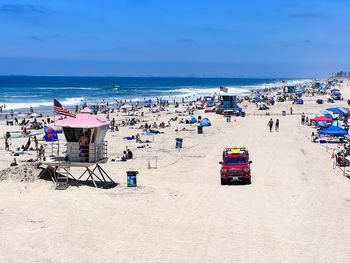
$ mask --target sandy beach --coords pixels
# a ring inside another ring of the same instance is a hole
[[[277,102],[268,110],[269,116],[263,111],[258,111],[255,104],[245,102],[239,105],[247,112],[246,117],[233,117],[230,123],[223,116],[198,110],[195,115],[209,118],[213,126],[204,128],[203,134],[197,134],[197,126],[172,122],[170,127],[160,130],[165,133],[155,136],[150,148],[137,149],[135,141],[126,141],[123,137],[135,135],[141,131],[120,126],[120,132],[107,132],[109,162],[101,166],[118,185],[110,189],[97,189],[87,185],[71,186],[66,191],[56,191],[53,182],[36,178],[25,182],[14,178],[0,179],[0,262],[349,262],[350,250],[346,247],[350,241],[350,182],[338,167],[333,170],[333,160],[324,145],[312,143],[310,137],[313,129],[300,124],[301,112],[311,118],[328,107],[347,106],[346,100],[350,97],[350,88],[347,82],[339,87],[344,99],[333,104],[316,104],[317,96],[304,96],[304,105],[294,105],[291,101]],[[221,185],[219,173],[223,147],[248,147],[252,164],[252,184]],[[172,105],[168,110],[157,114],[147,113],[143,119],[149,123],[165,121],[177,116]],[[126,172],[130,170],[138,170],[138,188],[127,188]],[[7,169],[14,157],[4,150],[4,144],[2,139],[0,169]],[[127,146],[132,149],[135,158],[126,162],[111,162],[112,158],[120,157]],[[270,118],[280,119],[280,131],[270,133],[266,124]],[[20,127],[6,126],[3,121],[0,126],[1,135]],[[12,148],[26,143],[26,138],[13,139]],[[175,149],[175,138],[183,138],[183,149]],[[110,114],[119,122],[128,116]],[[72,168],[72,174],[81,174],[82,168]],[[33,156],[18,156],[17,161],[34,157]],[[144,140],[152,140],[153,136],[140,136]],[[193,131],[175,131],[184,127]],[[293,115],[288,114],[291,106],[294,111]],[[146,169],[149,161],[153,169]],[[287,111],[287,116],[281,116],[282,111]],[[60,140],[64,140],[63,134],[59,134]],[[38,174],[40,170],[32,170]],[[337,145],[327,145],[331,148]]]

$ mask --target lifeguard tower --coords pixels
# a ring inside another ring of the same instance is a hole
[[[287,90],[288,93],[294,93],[296,89],[296,86],[292,84],[289,84],[285,86]]]
[[[46,170],[50,173],[52,179],[56,185],[56,189],[66,189],[68,186],[68,179],[71,178],[80,181],[86,174],[87,176],[86,181],[91,180],[96,188],[98,184],[115,183],[101,167],[99,164],[106,163],[108,159],[107,150],[107,143],[104,139],[109,126],[110,122],[96,115],[94,115],[92,109],[86,108],[76,115],[76,118],[70,117],[56,122],[55,125],[61,127],[67,142],[66,147],[66,151],[63,151],[62,156],[51,156],[41,163],[47,166]],[[85,172],[77,179],[74,178],[70,172],[70,167],[81,167],[86,168]],[[111,181],[107,183],[105,176]],[[95,166],[91,171],[91,166]],[[96,175],[98,171],[100,175]]]
[[[222,104],[219,108],[219,109],[224,110],[231,110],[235,109],[237,105],[236,98],[237,98],[236,94],[233,94],[227,93],[222,95]]]

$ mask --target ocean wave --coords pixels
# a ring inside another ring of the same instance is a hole
[[[0,97],[1,98],[32,98],[41,97],[41,95],[6,95],[8,96]]]
[[[44,90],[101,90],[101,88],[82,87],[40,87],[35,89]]]
[[[52,101],[40,102],[16,102],[10,103],[12,102],[6,103],[6,108],[9,109],[28,109],[31,107],[37,108],[38,107],[45,107],[52,106],[53,108],[53,101],[51,100]],[[65,107],[69,106],[73,106],[77,104],[79,104],[85,99],[82,97],[78,97],[80,98],[69,98],[61,100],[59,100],[61,104]]]

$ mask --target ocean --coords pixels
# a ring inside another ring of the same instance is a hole
[[[6,105],[4,112],[14,109],[17,112],[28,112],[31,105],[37,112],[52,112],[53,97],[60,101],[66,108],[73,109],[75,105],[85,102],[92,104],[103,102],[115,103],[115,100],[140,101],[157,98],[180,100],[185,97],[193,98],[206,95],[212,95],[219,92],[219,87],[224,86],[229,88],[229,92],[241,95],[248,93],[254,89],[261,89],[276,86],[282,86],[284,81],[291,83],[299,83],[309,81],[304,79],[289,79],[227,78],[201,78],[147,77],[51,77],[17,76],[0,76],[0,105]]]

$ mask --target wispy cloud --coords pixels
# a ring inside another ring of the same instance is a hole
[[[33,14],[41,14],[45,13],[45,9],[42,7],[29,4],[3,4],[1,5],[0,6],[0,13],[4,13],[16,15]]]
[[[322,14],[314,13],[294,13],[296,14],[291,14],[290,13],[289,18],[296,19],[318,19],[324,17]]]

